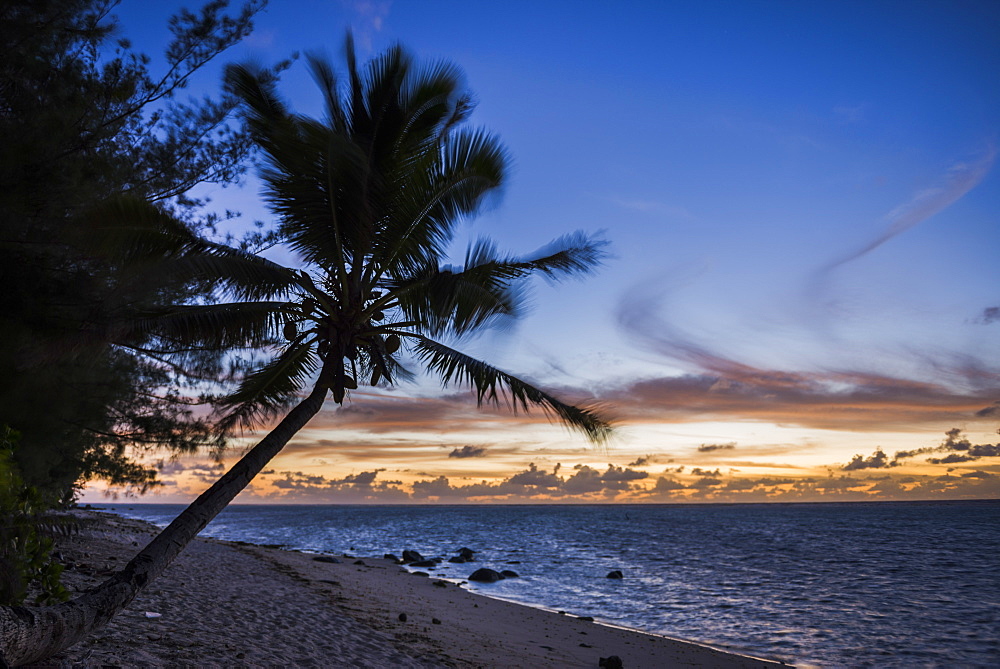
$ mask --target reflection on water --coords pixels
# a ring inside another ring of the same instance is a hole
[[[449,557],[464,545],[478,551],[474,564],[441,564],[435,575],[461,580],[479,566],[516,570],[522,578],[468,587],[499,597],[598,618],[613,623],[797,662],[850,667],[995,666],[1000,655],[1000,503],[993,501],[964,502],[665,506],[232,506],[205,530],[204,535],[317,551],[375,555],[412,548],[427,556]],[[121,513],[165,525],[182,508],[177,505],[106,505]],[[622,581],[605,578],[613,568],[625,572]]]

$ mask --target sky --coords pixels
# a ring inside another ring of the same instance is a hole
[[[220,61],[276,62],[297,53],[323,52],[340,66],[345,31],[353,30],[362,60],[399,41],[424,62],[446,59],[462,67],[478,104],[471,122],[501,136],[515,163],[501,200],[463,228],[455,245],[457,259],[469,241],[488,234],[504,249],[525,253],[576,229],[603,235],[612,255],[598,272],[579,281],[534,285],[529,314],[514,327],[484,334],[466,349],[573,402],[597,402],[618,424],[616,439],[596,447],[538,414],[477,409],[470,393],[426,378],[412,384],[354,392],[343,408],[329,403],[236,501],[250,503],[487,503],[832,501],[1000,497],[1000,176],[996,165],[1000,142],[1000,5],[990,0],[925,2],[564,2],[273,0],[248,38]],[[141,501],[185,503],[210,484],[239,453],[217,464],[206,457],[173,458],[148,454],[165,484]],[[156,62],[166,43],[171,4],[124,0],[117,10],[124,35]],[[239,209],[244,221],[272,221],[251,178],[242,187],[207,190],[214,206]],[[297,111],[318,115],[321,100],[299,60],[283,75],[279,89]],[[217,90],[220,70],[214,66],[192,85],[194,91]],[[83,500],[102,501],[107,490],[93,484]]]

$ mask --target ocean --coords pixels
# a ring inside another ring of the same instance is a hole
[[[1000,500],[939,502],[697,505],[514,505],[462,506],[232,505],[201,533],[205,536],[328,553],[375,556],[414,548],[425,556],[449,557],[465,546],[476,551],[477,562],[462,564],[441,563],[433,576],[461,580],[478,567],[515,570],[521,578],[464,586],[490,596],[594,618],[600,621],[802,665],[833,667],[1000,667]],[[164,526],[184,508],[179,505],[116,503],[95,506]],[[621,581],[605,577],[612,569],[624,572]]]

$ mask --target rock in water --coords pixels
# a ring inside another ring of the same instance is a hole
[[[480,568],[473,572],[468,578],[468,580],[473,581],[491,583],[504,579],[504,576],[498,572],[494,570],[486,568]]]
[[[519,578],[519,574],[511,570],[503,570],[499,573],[505,578]]]
[[[404,562],[415,562],[423,560],[423,556],[418,552],[414,550],[404,550],[402,554],[402,558]]]
[[[623,579],[623,575],[622,571],[618,570],[613,570],[607,574],[606,578],[613,579]],[[615,657],[617,656],[612,656]]]
[[[462,547],[458,552],[459,557],[460,557],[467,561],[474,561],[474,551],[466,547]]]
[[[438,565],[434,560],[429,559],[427,560],[421,560],[412,562],[408,565],[412,567],[423,568],[432,568]]]

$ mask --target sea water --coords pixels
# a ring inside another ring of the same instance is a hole
[[[465,546],[476,551],[477,562],[463,564],[441,563],[432,576],[461,580],[478,567],[516,570],[520,578],[464,586],[490,596],[596,618],[601,621],[797,664],[842,667],[1000,667],[1000,500],[943,502],[705,505],[602,505],[376,506],[230,505],[202,534],[208,536],[326,553],[374,556],[415,548],[426,557],[449,557]],[[165,526],[183,506],[133,503],[98,505],[122,514]],[[624,572],[621,580],[606,578],[612,569]]]

